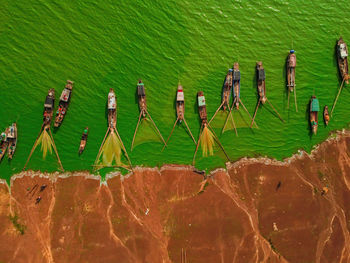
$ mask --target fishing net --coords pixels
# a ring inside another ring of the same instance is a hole
[[[122,150],[122,144],[117,135],[113,132],[108,135],[97,158],[97,166],[101,167],[110,166],[114,165],[123,167],[124,165],[121,160]]]
[[[163,143],[163,142],[158,132],[149,118],[145,118],[141,120],[141,121],[136,134],[133,147],[135,147],[144,143],[151,142],[158,142]]]
[[[208,156],[208,154],[209,152],[209,155],[213,155],[214,137],[213,133],[211,132],[207,126],[205,126],[200,137],[200,141],[202,150],[202,156],[204,157]]]
[[[34,147],[34,150],[40,143],[41,145],[41,150],[43,153],[43,159],[45,159],[47,155],[47,153],[48,151],[51,155],[52,153],[53,142],[49,134],[46,129],[44,129],[37,141]]]
[[[236,128],[249,128],[250,126],[251,119],[248,113],[242,109],[240,108],[239,110],[235,109],[232,110],[230,114],[226,109],[226,111],[220,110],[215,117],[211,122],[211,127],[216,128],[223,129],[222,131],[223,133],[230,130],[234,130],[234,126],[233,121],[234,121]],[[255,124],[254,126],[253,124],[252,128],[256,128]],[[226,127],[225,125],[226,122]]]

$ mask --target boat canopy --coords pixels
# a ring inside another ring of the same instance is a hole
[[[9,128],[8,135],[7,133],[7,138],[15,138],[15,128],[12,124]]]
[[[178,91],[177,94],[177,101],[184,101],[184,95],[183,91]]]
[[[348,54],[347,50],[346,45],[345,43],[341,43],[339,46],[339,52],[342,59],[346,58],[348,55]]]
[[[108,109],[111,110],[116,109],[116,101],[115,94],[112,92],[111,91],[108,95]]]
[[[313,98],[311,101],[311,106],[310,104],[311,108],[310,111],[313,112],[318,112],[320,111],[319,102],[317,98]]]
[[[71,92],[69,89],[65,88],[62,92],[60,98],[61,101],[68,102]]]
[[[289,67],[296,67],[296,56],[294,54],[290,54],[289,59]]]
[[[199,107],[207,105],[205,103],[205,98],[202,94],[201,96],[198,96],[198,105]]]
[[[145,92],[144,85],[143,83],[139,83],[137,84],[138,90],[138,95],[141,96],[145,96]]]
[[[258,78],[260,81],[265,80],[265,70],[263,69],[259,69],[258,72]]]
[[[46,108],[53,108],[54,103],[54,99],[48,96],[47,95],[44,106]]]
[[[233,80],[235,81],[239,81],[240,79],[240,71],[239,70],[235,70],[233,73]]]

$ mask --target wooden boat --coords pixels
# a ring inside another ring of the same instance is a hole
[[[235,62],[233,68],[233,103],[235,108],[236,106],[236,109],[239,109],[240,101],[240,74],[239,63]]]
[[[147,107],[146,99],[145,88],[143,83],[141,79],[138,82],[137,86],[138,98],[140,112],[141,112],[143,117],[146,117]]]
[[[348,49],[346,44],[342,38],[341,36],[337,43],[337,54],[338,66],[341,77],[344,82],[344,79],[346,83],[349,84],[349,80],[348,59],[347,61],[348,53]]]
[[[233,83],[232,76],[233,69],[229,69],[227,73],[223,87],[222,94],[222,107],[224,111],[230,108],[230,101],[232,86]]]
[[[265,71],[264,69],[261,61],[258,62],[256,67],[257,71],[257,85],[259,97],[259,101],[263,104],[265,103],[267,99],[266,96],[265,77]]]
[[[320,109],[319,107],[319,103],[318,99],[314,96],[312,96],[310,102],[310,121],[311,127],[313,134],[315,134],[317,133],[318,125],[318,113]]]
[[[11,160],[12,160],[14,154],[16,149],[17,143],[17,127],[16,123],[14,123],[9,127],[7,135],[8,145],[8,159]]]
[[[324,109],[323,115],[325,124],[327,127],[330,119],[328,108],[327,104],[324,108]]]
[[[195,140],[191,131],[188,125],[184,116],[185,109],[185,105],[183,88],[181,84],[178,84],[178,86],[176,98],[176,108],[177,118],[175,122],[171,132],[166,142],[166,144],[167,144],[175,128],[177,123],[179,122],[181,124],[183,120],[189,133],[195,144],[196,144],[196,140]],[[165,146],[165,144],[163,148],[164,150]]]
[[[296,90],[295,87],[295,74],[296,62],[296,58],[295,51],[291,49],[287,59],[287,66],[286,64],[287,70],[287,78],[288,96],[288,104],[287,108],[289,109],[290,93],[294,91],[294,95],[296,112],[298,111],[297,108]]]
[[[200,91],[197,93],[198,105],[199,114],[201,121],[202,125],[207,124],[207,115],[205,99],[204,94],[202,91]]]
[[[116,127],[116,111],[117,105],[115,93],[113,89],[111,88],[108,95],[108,124],[111,130],[115,129]]]
[[[2,160],[5,154],[8,147],[8,139],[7,141],[8,128],[6,128],[5,132],[1,133],[0,144],[0,161]]]
[[[49,89],[48,94],[46,97],[44,105],[43,120],[44,123],[42,124],[45,126],[50,126],[52,119],[54,107],[55,95],[55,90],[53,89]]]
[[[79,155],[81,155],[84,150],[85,149],[88,137],[88,129],[89,131],[88,127],[86,127],[83,132],[82,135],[80,143],[79,151]]]
[[[71,97],[73,86],[74,83],[72,81],[68,80],[67,79],[67,83],[64,89],[61,94],[60,99],[58,110],[57,109],[56,116],[54,126],[55,127],[59,127],[63,121],[64,118],[67,112]]]
[[[152,123],[154,127],[165,146],[166,146],[166,143],[158,128],[154,122],[150,114],[148,113],[147,108],[146,98],[145,89],[144,85],[141,79],[140,79],[137,84],[138,103],[139,105],[140,113],[137,125],[135,129],[135,130],[132,142],[131,151],[133,148],[134,142],[136,135],[141,119],[141,116],[143,119],[147,119],[146,117],[148,116]]]

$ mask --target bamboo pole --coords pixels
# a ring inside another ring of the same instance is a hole
[[[57,157],[58,161],[59,164],[62,171],[64,171],[64,169],[58,154],[58,152],[53,138],[50,127],[48,128],[49,130],[50,136],[51,138],[53,143],[53,147]]]
[[[175,122],[171,132],[166,142],[167,144],[174,130],[179,119],[178,117]],[[162,152],[164,150],[165,146],[165,144],[162,149]]]
[[[158,128],[154,122],[151,116],[146,109],[147,116],[148,115],[149,116],[153,124],[162,140],[165,145],[165,148],[167,146],[165,141]]]
[[[284,121],[278,112],[274,107],[270,101],[266,98],[267,101],[278,116],[283,123]]]
[[[190,134],[190,135],[196,145],[196,141],[187,123],[184,117],[183,120]]]
[[[23,169],[23,171],[24,171],[34,151],[36,147],[36,144],[40,136],[44,126],[44,124],[43,124],[36,139],[34,144],[32,148],[29,156],[27,160]]]
[[[138,122],[135,130],[132,142],[131,151],[133,150],[133,146],[137,131],[138,128],[140,123],[141,117],[144,112],[145,111],[141,110],[139,116]]]
[[[117,136],[121,143],[126,156],[128,160],[129,164],[132,170],[132,166],[131,161],[129,157],[125,147],[118,132],[116,128],[114,129],[117,135]]]
[[[334,103],[332,107],[331,114],[332,117],[332,114],[338,99],[340,94],[343,87],[343,86],[345,79],[346,78],[344,78],[341,85],[339,89],[339,91],[337,95]]]
[[[227,124],[228,120],[230,117],[231,116],[233,124],[235,131],[237,137],[238,135],[235,123],[233,118],[232,113],[232,112],[233,107],[234,103],[231,108],[230,107],[228,115],[225,121],[225,123],[222,130],[222,135]]]
[[[225,155],[228,160],[228,161],[232,161],[231,160],[226,152],[224,148],[220,142],[214,131],[208,123],[208,126],[211,130],[214,136],[214,138],[219,146],[221,148]]]
[[[211,123],[211,122],[215,117],[223,105],[224,103],[223,101],[216,111],[211,119],[210,119],[209,123]]]
[[[203,125],[202,123],[201,127],[198,140],[197,143],[196,149],[194,155],[192,164],[194,167],[195,163],[195,159],[198,149],[200,141],[201,136],[203,129]]]
[[[289,88],[288,89],[288,99],[287,108],[289,111],[290,99],[290,94],[291,92]]]
[[[296,92],[296,88],[294,85],[294,94],[295,104],[296,112],[298,112],[297,103]]]
[[[239,101],[241,105],[242,105],[245,111],[246,111],[252,121],[252,117],[247,109],[241,100],[240,98]],[[257,124],[256,123],[255,121],[254,123],[257,128],[259,128]]]
[[[255,112],[253,116],[252,121],[250,127],[251,129],[252,126],[257,113],[258,108],[261,102],[260,97],[258,103],[259,104],[257,104]]]

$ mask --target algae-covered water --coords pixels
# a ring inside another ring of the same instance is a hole
[[[221,129],[215,129],[230,157],[234,160],[244,156],[265,155],[279,159],[290,156],[301,148],[310,151],[314,145],[324,140],[331,130],[340,129],[348,125],[350,94],[347,87],[342,93],[328,128],[324,127],[321,117],[317,136],[310,136],[307,111],[310,96],[314,94],[319,98],[322,109],[325,104],[331,105],[339,87],[339,77],[336,64],[335,49],[336,40],[341,35],[350,45],[350,6],[348,1],[280,1],[272,0],[250,1],[181,1],[93,1],[89,0],[67,1],[16,1],[2,0],[0,11],[0,130],[17,120],[19,131],[18,149],[11,164],[5,158],[0,165],[0,177],[9,179],[12,174],[21,171],[42,123],[43,102],[49,88],[55,88],[58,98],[68,78],[75,82],[70,108],[62,126],[53,134],[64,168],[69,171],[78,170],[91,170],[102,140],[107,128],[106,111],[106,101],[109,88],[114,88],[118,101],[118,130],[129,152],[133,165],[158,166],[166,163],[191,164],[195,145],[182,126],[176,128],[167,148],[162,152],[162,144],[157,142],[140,144],[131,152],[130,147],[139,112],[136,97],[136,82],[141,77],[146,87],[148,110],[166,140],[175,120],[174,103],[178,81],[183,85],[186,99],[186,119],[197,140],[200,126],[196,103],[196,92],[202,89],[206,95],[208,115],[212,116],[221,101],[221,89],[227,70],[236,61],[240,62],[241,76],[241,98],[252,115],[257,101],[255,67],[256,61],[263,60],[266,72],[267,96],[286,121],[285,125],[265,107],[258,111],[256,121],[260,129],[238,128],[238,138],[232,130],[220,135]],[[287,96],[285,78],[285,62],[290,48],[295,48],[297,57],[296,81],[299,113],[295,112],[293,100],[291,96],[291,109],[287,111]],[[48,156],[44,162],[40,150],[36,151],[27,168],[45,171],[55,171],[58,167],[53,156]],[[220,154],[202,159],[200,151],[197,160],[198,169],[211,169],[224,166],[225,160]],[[82,156],[77,156],[81,133],[86,125],[90,130],[87,146]]]

